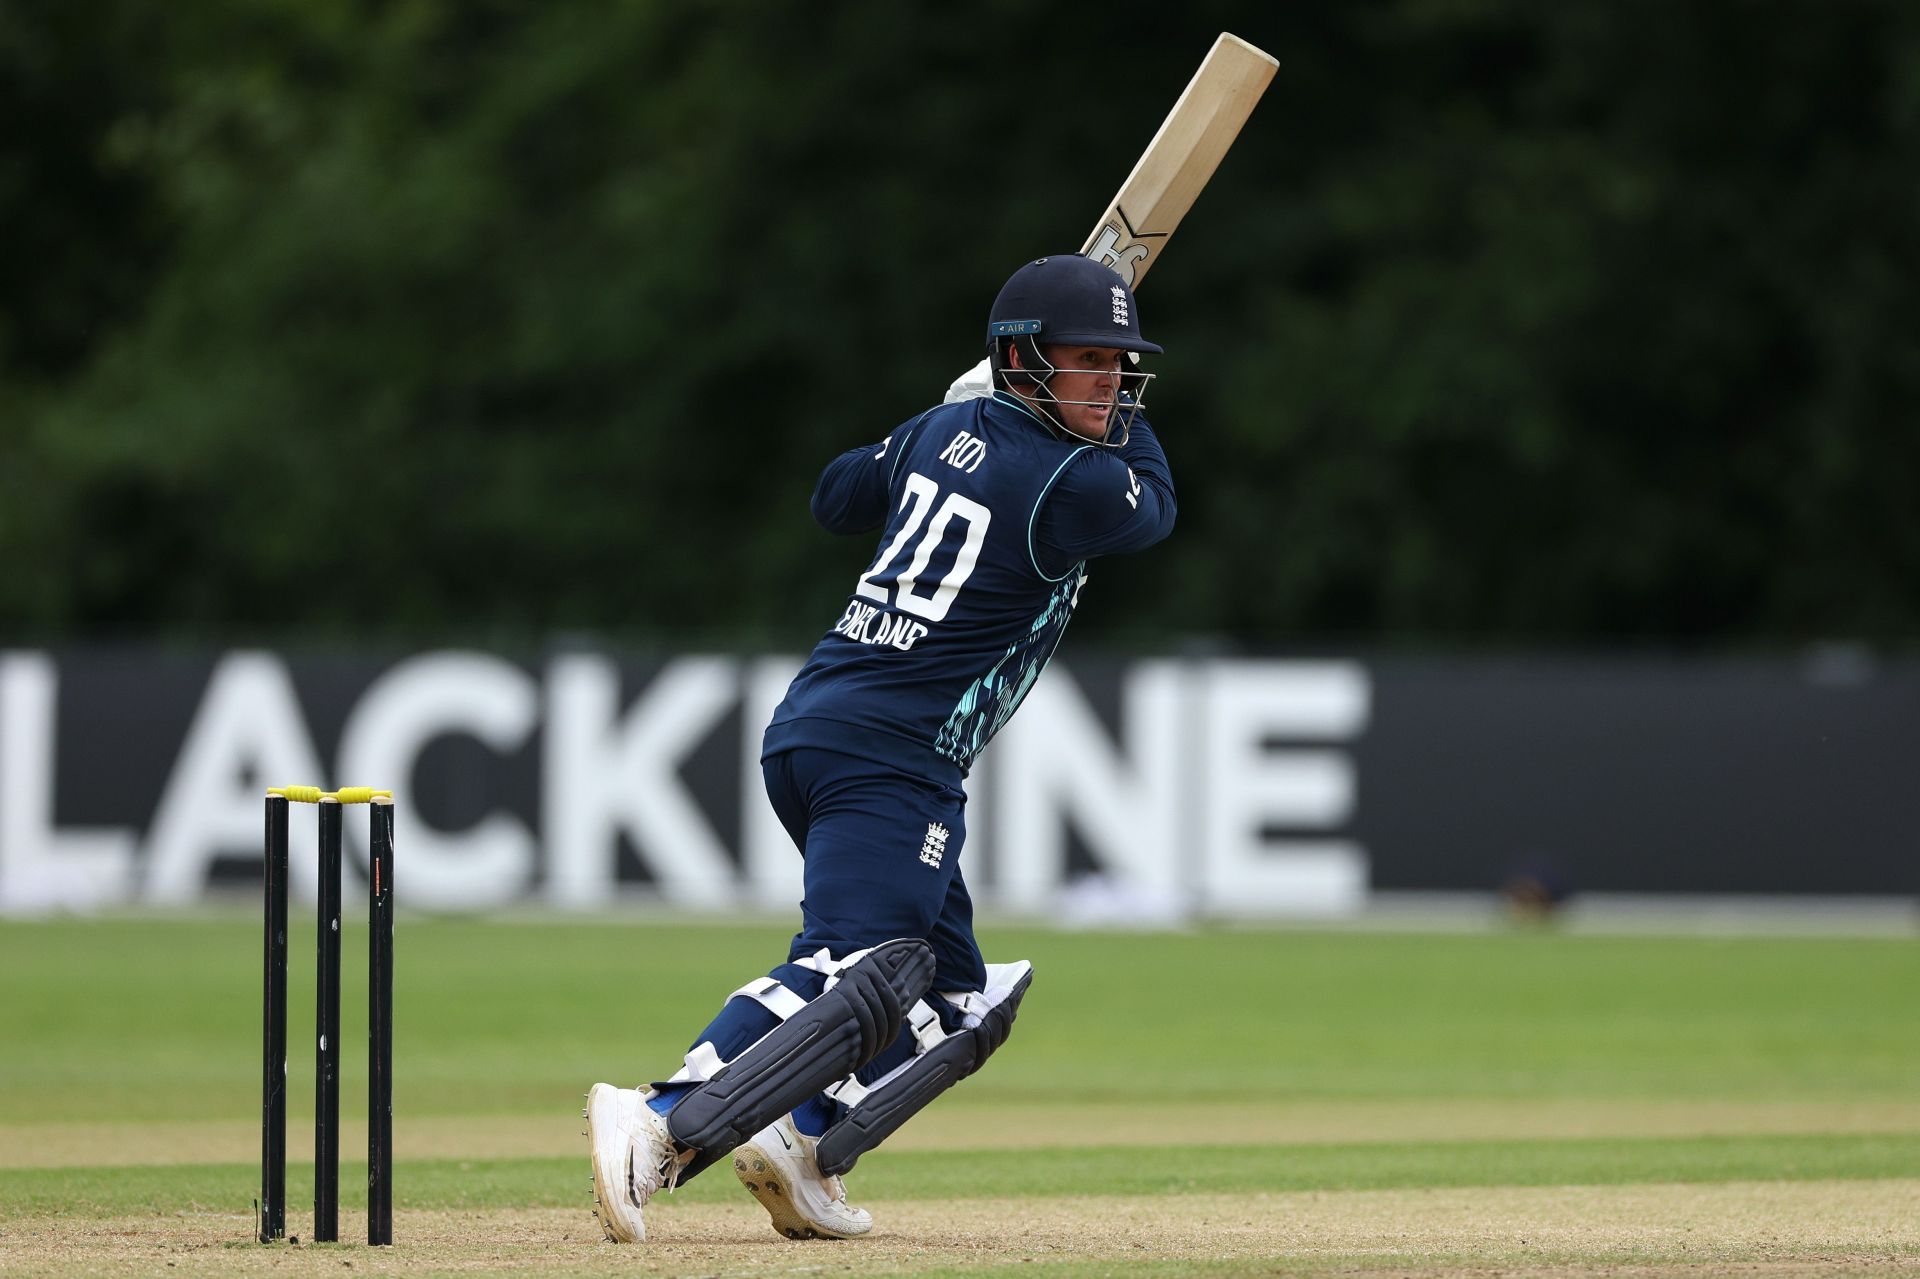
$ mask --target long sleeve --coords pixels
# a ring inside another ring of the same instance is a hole
[[[817,522],[831,533],[852,534],[870,531],[886,523],[892,477],[900,455],[928,415],[924,413],[902,425],[876,445],[864,445],[837,456],[824,469],[811,500],[811,511]]]
[[[888,455],[890,438],[877,445],[866,445],[847,451],[831,461],[823,471],[811,500],[812,513],[817,522],[829,532],[851,534],[873,530],[884,522],[887,510],[888,483],[892,469]]]
[[[1049,575],[1063,573],[1077,562],[1094,556],[1143,550],[1164,539],[1172,530],[1178,508],[1168,462],[1153,430],[1143,418],[1135,418],[1127,444],[1116,450],[1091,447],[1074,456],[1042,503],[1032,531],[1036,566]]]

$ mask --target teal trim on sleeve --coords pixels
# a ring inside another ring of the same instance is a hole
[[[1073,573],[1079,567],[1077,563],[1061,575],[1048,575],[1038,564],[1034,550],[1033,533],[1039,510],[1064,470],[1079,456],[1094,446],[1085,444],[1072,452],[1049,478],[1036,499],[1029,519],[1027,542],[1030,562],[1043,581],[1058,583]]]

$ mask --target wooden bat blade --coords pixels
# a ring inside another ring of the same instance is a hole
[[[1277,60],[1232,34],[1222,32],[1083,246],[1082,254],[1108,263],[1135,288],[1158,258],[1176,226],[1208,182],[1276,72]]]

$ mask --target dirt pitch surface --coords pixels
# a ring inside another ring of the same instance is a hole
[[[650,1212],[653,1240],[635,1248],[606,1244],[586,1210],[399,1213],[392,1249],[371,1250],[355,1245],[256,1245],[248,1218],[200,1213],[163,1218],[39,1218],[0,1225],[0,1271],[10,1275],[410,1275],[601,1274],[678,1276],[1105,1273],[1347,1275],[1920,1275],[1920,1179],[1908,1180],[1375,1191],[875,1203],[877,1231],[860,1241],[795,1243],[775,1237],[753,1203],[665,1205]],[[349,1240],[364,1231],[364,1220],[347,1212],[340,1227]]]
[[[1096,1131],[1106,1145],[1156,1145],[1177,1131],[1186,1145],[1367,1141],[1389,1134],[1399,1140],[1466,1140],[1659,1137],[1920,1132],[1920,1102],[1719,1102],[1690,1099],[1682,1102],[1533,1100],[1521,1103],[1492,1100],[1249,1103],[1226,1109],[1216,1104],[1172,1102],[1143,1113],[1138,1106],[1080,1103],[1065,1111],[1057,1102],[930,1110],[892,1140],[888,1150],[1014,1149],[1059,1146]],[[56,1122],[0,1125],[0,1169],[96,1165],[107,1150],[120,1165],[246,1161],[258,1155],[259,1127],[249,1120],[159,1122],[132,1118],[123,1122]],[[577,1120],[565,1112],[554,1116],[411,1117],[395,1128],[399,1159],[576,1155],[581,1148]],[[365,1146],[362,1121],[348,1116],[342,1127],[341,1148],[355,1151]],[[296,1112],[290,1118],[290,1132],[310,1128],[311,1116]]]

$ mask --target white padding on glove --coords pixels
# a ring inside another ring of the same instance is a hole
[[[962,375],[951,384],[944,399],[944,403],[955,403],[970,399],[987,397],[993,394],[992,377],[989,362],[984,360]]]

